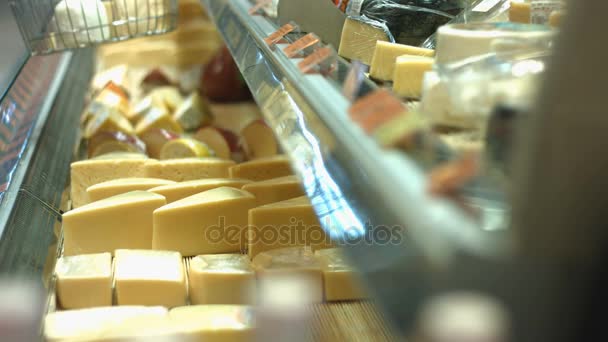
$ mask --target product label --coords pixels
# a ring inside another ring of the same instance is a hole
[[[503,0],[483,0],[474,7],[472,11],[475,12],[479,12],[484,13],[488,12],[495,7],[498,3],[502,1]]]
[[[367,95],[357,101],[350,107],[349,112],[350,117],[362,127],[365,132],[369,134],[373,132],[376,128],[403,113],[406,109],[402,102],[397,98],[387,89],[379,89],[370,94]]]
[[[563,6],[562,1],[550,0],[534,0],[531,4],[531,24],[539,24],[543,25],[548,24],[551,13],[561,10]]]
[[[287,57],[292,58],[300,52],[305,49],[316,44],[320,41],[318,37],[314,33],[310,33],[293,43],[288,46],[283,50]]]
[[[265,42],[269,45],[275,44],[279,42],[284,36],[291,32],[295,30],[295,26],[289,23],[288,23],[279,28],[278,30],[271,34],[266,38],[265,37]]]
[[[317,50],[305,58],[305,59],[298,63],[299,70],[303,73],[308,73],[316,66],[322,63],[332,56],[332,49],[328,47],[324,47]]]

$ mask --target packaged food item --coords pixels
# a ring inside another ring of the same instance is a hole
[[[245,185],[251,183],[251,181],[242,179],[220,178],[214,178],[210,179],[203,179],[176,183],[168,185],[159,186],[148,190],[150,191],[159,194],[165,197],[168,203],[170,203],[210,190],[221,187],[231,187],[240,189]]]
[[[70,256],[80,254],[101,253],[108,252],[112,253],[117,249],[152,249],[152,211],[166,204],[164,197],[157,194],[144,191],[133,191],[108,198],[73,209],[62,215],[64,238],[64,255]]]
[[[245,255],[239,254],[211,254],[209,255],[199,255],[190,260],[189,265],[189,288],[190,302],[195,305],[202,304],[229,304],[250,305],[255,304],[255,274],[249,258]]]
[[[230,168],[230,178],[242,178],[256,181],[260,181],[285,176],[292,175],[293,171],[289,159],[285,156],[280,155],[272,157],[262,158],[247,162],[238,164]]]
[[[60,305],[64,309],[77,309],[108,306],[112,306],[112,278],[111,253],[101,253],[99,254],[87,254],[71,256],[65,256],[58,259],[55,269],[57,297]]]
[[[95,74],[91,83],[91,87],[94,93],[101,91],[110,81],[122,88],[126,88],[129,80],[128,76],[129,76],[128,66],[124,64],[121,64]]]
[[[178,107],[184,102],[183,98],[178,87],[174,86],[162,86],[164,87],[159,87],[152,90],[149,95],[157,101],[156,103],[162,104],[172,115]]]
[[[146,144],[136,136],[117,131],[101,131],[90,138],[87,143],[88,157],[93,158],[102,155],[114,152],[129,152],[145,154],[146,152]]]

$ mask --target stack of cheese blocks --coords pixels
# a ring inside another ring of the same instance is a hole
[[[178,0],[178,24],[175,30],[167,34],[135,39],[124,42],[100,46],[98,50],[98,59],[105,69],[120,64],[126,63],[132,66],[159,65],[172,65],[183,68],[194,65],[206,64],[215,54],[222,45],[221,36],[202,7],[200,1],[194,0]]]
[[[155,336],[190,338],[215,341],[251,339],[254,327],[251,318],[251,306],[257,303],[256,289],[258,280],[273,280],[276,275],[306,278],[314,302],[361,299],[365,297],[354,272],[326,236],[298,178],[293,175],[289,160],[281,155],[240,163],[214,158],[155,160],[140,154],[122,152],[73,163],[71,167],[71,192],[73,209],[63,215],[63,254],[55,268],[57,304],[63,310],[48,314],[44,332],[48,340],[63,341],[78,339],[97,341]]]

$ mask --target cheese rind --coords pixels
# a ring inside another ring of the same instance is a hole
[[[146,305],[150,306],[157,305],[168,307],[174,307],[186,304],[187,298],[186,277],[181,253],[170,251],[133,250],[116,250],[115,255],[115,266],[114,277],[117,301],[118,305]]]
[[[236,165],[230,168],[230,178],[238,178],[247,179],[255,181],[261,181],[286,176],[294,174],[289,160],[286,156],[274,156],[272,157],[262,158]]]
[[[255,274],[247,256],[240,254],[217,254],[213,255],[200,255],[190,260],[189,275],[189,288],[190,302],[193,304],[254,304],[255,278]]]
[[[338,54],[343,57],[353,60],[358,60],[367,65],[371,64],[377,40],[378,41],[388,41],[390,40],[386,32],[383,28],[373,26],[362,21],[351,18],[347,18],[345,21],[342,33]]]
[[[281,248],[297,246],[312,246],[314,250],[332,247],[332,243],[324,231],[309,200],[306,196],[300,197],[255,208],[249,211],[248,255],[252,259],[262,252]]]
[[[152,188],[174,184],[174,181],[154,178],[121,178],[96,184],[88,187],[86,191],[90,201],[92,202],[132,191],[140,190],[144,191]]]
[[[105,199],[71,210],[64,214],[62,218],[64,235],[64,255],[71,255],[93,253],[112,252],[117,249],[152,249],[152,214],[154,210],[166,204],[164,197],[160,195],[144,191],[133,191]]]
[[[228,178],[230,167],[236,165],[234,161],[215,158],[186,158],[182,159],[166,160],[162,161],[150,160],[145,164],[144,177],[167,179],[178,182],[214,178]]]
[[[397,57],[405,55],[432,57],[434,56],[435,50],[394,43],[378,41],[375,47],[370,72],[370,76],[377,79],[386,81],[393,80],[397,58]]]
[[[334,248],[320,250],[315,252],[315,256],[319,261],[323,270],[325,301],[335,301],[354,300],[366,298],[366,295],[358,279],[355,271],[346,261],[340,249]]]
[[[427,57],[413,56],[406,55],[397,58],[394,70],[394,76],[393,91],[398,95],[402,97],[417,99],[421,97],[424,75],[425,72],[433,70],[434,58]]]
[[[245,184],[242,189],[251,193],[256,197],[257,206],[261,206],[294,198],[304,196],[305,192],[299,179],[297,176],[286,176],[248,184]]]
[[[247,220],[248,211],[255,206],[255,198],[250,194],[242,190],[228,187],[221,187],[194,195],[166,205],[155,211],[153,217],[154,225],[152,245],[154,249],[173,250],[181,252],[185,256],[192,256],[202,254],[229,253],[239,252],[244,246],[244,238],[247,230],[248,218]]]
[[[102,253],[100,254],[90,254],[71,256],[65,256],[58,259],[55,269],[56,281],[56,292],[60,306],[64,309],[77,309],[93,307],[112,306],[112,284],[111,253]]]
[[[138,154],[129,154],[138,157],[134,158],[120,154],[113,154],[112,156],[108,155],[103,155],[93,159],[71,163],[71,192],[72,207],[77,208],[90,202],[85,189],[95,184],[115,179],[134,177],[146,177],[144,167],[147,161],[144,155],[141,159]],[[163,177],[154,177],[158,179]]]
[[[149,189],[149,191],[159,194],[165,197],[168,204],[196,194],[221,187],[233,187],[239,189],[252,182],[244,179],[216,178],[205,179],[181,182]]]

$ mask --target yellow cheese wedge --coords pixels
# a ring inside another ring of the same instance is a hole
[[[157,100],[158,103],[162,103],[169,111],[169,113],[173,113],[184,101],[184,100],[178,88],[173,86],[162,86],[154,89],[150,94],[151,97]]]
[[[430,57],[434,56],[435,51],[431,49],[427,49],[423,48],[406,45],[392,43],[388,42],[378,41],[375,47],[374,53],[370,70],[370,76],[376,79],[388,81],[393,79],[397,57],[404,55],[421,56]]]
[[[171,140],[163,145],[160,152],[160,159],[163,160],[183,158],[211,157],[212,152],[208,146],[202,142],[189,138],[181,138],[179,139]]]
[[[286,176],[248,184],[245,184],[242,189],[251,193],[256,197],[256,201],[258,206],[274,203],[298,197],[304,196],[305,192],[299,179],[297,176]]]
[[[140,158],[138,154],[113,154],[112,156],[108,155],[103,155],[93,159],[71,163],[71,181],[70,179],[72,207],[77,208],[90,202],[86,193],[86,189],[92,185],[107,181],[121,178],[138,177],[146,177],[144,167],[147,161],[146,157]],[[154,177],[158,179],[164,177]]]
[[[242,190],[228,187],[220,187],[165,205],[154,212],[153,249],[180,251],[184,256],[192,256],[202,254],[229,253],[239,252],[242,248],[248,222],[247,216],[249,209],[255,207],[255,198],[250,194]]]
[[[236,165],[230,168],[230,178],[241,178],[255,181],[259,181],[291,175],[294,174],[289,160],[286,156],[279,155],[265,158],[262,158]]]
[[[44,323],[44,334],[46,341],[93,341],[105,332],[114,330],[122,325],[126,325],[133,320],[152,320],[169,316],[166,308],[157,306],[156,307],[134,306],[114,306],[112,307],[105,307],[62,311],[58,311],[47,314]]]
[[[213,189],[221,187],[231,187],[240,189],[245,185],[251,183],[251,181],[242,179],[218,178],[206,179],[181,182],[169,185],[160,186],[155,188],[149,189],[149,191],[159,194],[165,197],[168,204],[196,194]]]
[[[253,308],[249,306],[235,305],[194,305],[174,308],[169,311],[169,319],[175,324],[179,325],[181,330],[187,333],[188,341],[222,342],[231,341],[253,341],[255,337],[254,315]]]
[[[254,304],[255,280],[255,274],[249,259],[246,255],[238,254],[215,254],[213,255],[201,255],[190,260],[189,275],[189,288],[190,302],[193,304]]]
[[[431,71],[434,63],[434,58],[429,57],[413,56],[405,55],[397,58],[394,70],[394,76],[393,91],[401,97],[415,99],[419,99],[421,96],[424,76],[425,72]]]
[[[140,136],[146,133],[152,129],[164,129],[173,132],[178,133],[182,133],[183,131],[181,127],[170,115],[164,108],[160,107],[154,107],[149,110],[145,116],[139,121],[135,127],[135,133]]]
[[[322,228],[310,201],[306,196],[300,197],[255,208],[249,211],[248,255],[253,258],[260,253],[274,249],[296,246],[312,246],[314,250],[332,247],[331,241]]]
[[[106,108],[100,111],[88,121],[83,133],[83,137],[87,139],[103,131],[118,131],[127,134],[133,134],[134,130],[130,122],[124,116],[114,109]]]
[[[152,214],[154,210],[166,204],[164,197],[160,195],[144,191],[133,191],[88,204],[63,214],[64,250],[64,255],[71,255],[92,253],[111,252],[117,249],[152,249]]]
[[[366,298],[366,295],[358,278],[356,272],[347,262],[342,254],[341,250],[337,248],[330,248],[316,251],[315,255],[318,259],[323,269],[325,301],[335,301],[354,300]]]
[[[526,23],[531,23],[531,2],[515,1],[511,1],[509,12],[509,19],[511,22]]]
[[[95,90],[100,90],[107,85],[110,81],[120,86],[125,87],[127,86],[128,78],[128,65],[123,64],[102,71],[96,74],[91,82],[91,87]]]
[[[177,159],[160,161],[150,160],[145,164],[145,177],[167,179],[178,182],[211,178],[227,178],[229,175],[229,168],[236,164],[233,161],[215,158],[185,158],[183,159]]]
[[[63,309],[77,309],[112,305],[112,284],[111,253],[102,253],[100,254],[88,254],[72,256],[64,256],[58,260],[55,268],[57,297],[60,305]]]
[[[174,307],[186,304],[187,298],[186,277],[182,257],[179,252],[152,250],[121,250],[115,251],[115,268],[114,275],[117,305],[146,305],[150,306],[157,305],[168,307]]]
[[[282,248],[264,252],[259,254],[253,259],[252,264],[263,287],[265,282],[296,281],[301,283],[306,286],[306,291],[305,295],[309,296],[311,302],[319,303],[323,301],[323,282],[321,265],[309,248],[303,247],[293,247],[289,248]]]
[[[148,190],[156,187],[174,184],[176,183],[174,181],[152,178],[121,178],[96,184],[87,188],[86,190],[89,200],[92,202],[128,192],[138,190]]]
[[[353,60],[357,60],[367,65],[371,64],[377,40],[378,41],[389,41],[389,38],[386,32],[382,29],[352,18],[347,18],[344,24],[338,53],[341,56]]]

